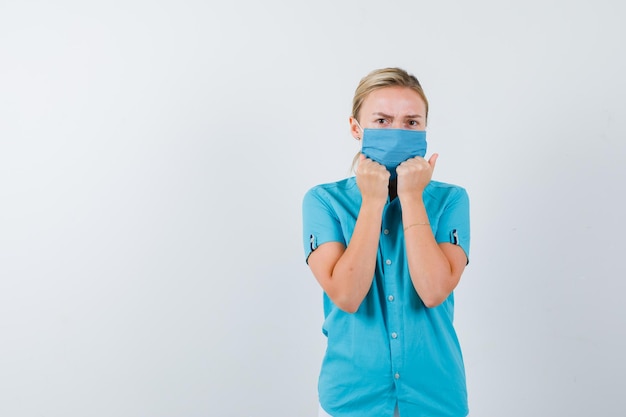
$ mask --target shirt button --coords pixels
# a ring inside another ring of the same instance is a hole
[[[395,379],[399,379],[400,378],[400,374],[399,373],[395,373],[394,377]]]
[[[391,302],[395,301],[394,300],[394,296],[393,295],[389,295],[388,297],[388,301]]]
[[[386,235],[390,234],[389,233],[389,230],[388,229],[384,229],[383,233]]]
[[[390,259],[388,259],[384,262],[388,265],[392,265],[390,264],[392,263]]]
[[[391,335],[391,336],[393,339],[397,339],[398,335],[396,332],[392,332]]]

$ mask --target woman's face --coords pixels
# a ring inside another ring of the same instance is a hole
[[[358,122],[362,128],[389,128],[413,130],[425,130],[426,126],[426,104],[419,94],[410,88],[406,87],[385,87],[373,91],[366,97],[361,107]],[[356,120],[351,116],[350,121],[352,134],[355,138],[360,139],[363,133]]]

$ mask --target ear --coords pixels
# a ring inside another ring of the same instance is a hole
[[[356,140],[360,140],[362,137],[363,132],[357,123],[356,119],[352,116],[350,116],[349,120],[350,126],[350,130],[351,134]]]

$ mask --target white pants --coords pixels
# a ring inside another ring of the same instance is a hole
[[[331,415],[325,412],[325,411],[320,404],[319,409],[318,417],[332,417]],[[399,411],[397,405],[396,406],[394,413],[394,417],[400,417]]]

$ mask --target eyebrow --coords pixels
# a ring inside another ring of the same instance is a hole
[[[393,116],[380,112],[375,112],[371,114],[374,116],[381,116],[387,118],[392,118]],[[408,119],[412,119],[423,118],[423,116],[418,114],[414,115],[407,115],[403,118]]]

